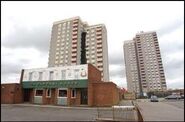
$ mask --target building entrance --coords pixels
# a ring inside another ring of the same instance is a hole
[[[24,99],[23,97],[24,102],[29,102],[30,101],[30,97],[31,91],[33,89],[24,89],[23,93],[24,95]]]
[[[87,89],[81,89],[81,104],[83,105],[87,105],[88,96],[87,93]]]

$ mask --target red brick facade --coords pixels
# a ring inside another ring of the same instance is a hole
[[[94,83],[92,84],[93,88],[93,106],[111,106],[117,104],[118,104],[119,100],[119,94],[117,86],[112,82],[103,82],[99,83]]]
[[[22,95],[22,89],[21,85],[16,83],[11,83],[13,84],[1,84],[1,103],[4,104],[10,104],[19,103],[23,102]]]

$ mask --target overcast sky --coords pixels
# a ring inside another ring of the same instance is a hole
[[[138,31],[156,31],[158,36],[159,44],[168,88],[184,88],[184,1],[174,2],[71,2],[64,1],[62,2],[24,2],[1,2],[1,54],[1,83],[19,82],[21,69],[47,67],[48,63],[48,59],[49,43],[51,35],[52,22],[76,16],[81,16],[82,21],[86,21],[89,25],[100,24],[102,23],[106,25],[107,30],[109,62],[109,68],[110,80],[112,81],[121,87],[127,87],[125,72],[124,56],[123,49],[123,41],[132,39]]]

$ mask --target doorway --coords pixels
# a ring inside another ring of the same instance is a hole
[[[81,89],[81,104],[83,105],[87,105],[88,96],[87,93],[87,89],[85,88],[86,89]]]
[[[30,98],[31,92],[32,89],[24,89],[23,93],[24,95],[24,99],[23,97],[24,102],[30,102]]]

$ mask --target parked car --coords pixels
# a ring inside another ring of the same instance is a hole
[[[181,99],[184,99],[184,95],[181,95]]]
[[[151,97],[150,101],[153,102],[158,102],[159,101],[157,96],[151,96]]]
[[[172,95],[174,94],[170,95],[164,98],[167,99],[181,99],[181,96],[179,95]]]

